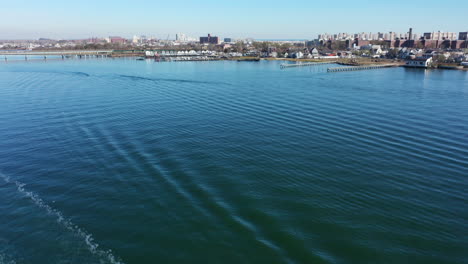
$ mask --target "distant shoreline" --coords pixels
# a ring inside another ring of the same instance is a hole
[[[405,65],[404,61],[399,60],[383,59],[360,58],[354,60],[341,58],[337,59],[336,58],[324,59],[307,59],[285,58],[267,58],[249,57],[245,56],[243,57],[215,58],[208,60],[181,60],[177,62],[200,61],[238,61],[253,62],[262,60],[267,61],[300,62],[308,63],[313,62],[321,62],[334,61],[338,64],[346,66],[373,66],[394,64],[395,67],[402,67]],[[46,59],[40,58],[28,58],[28,60],[21,59],[11,60],[5,60],[0,57],[0,63],[2,64],[26,62],[39,62],[56,61],[69,60],[73,58],[66,58],[50,57]],[[110,59],[128,58],[129,59],[146,57],[142,54],[137,55],[133,54],[119,54],[116,56],[114,54],[105,58],[97,58],[93,57],[89,58],[77,59],[75,60],[87,60]],[[457,64],[449,64],[445,63],[429,69],[452,70],[468,71],[468,68],[465,68]],[[145,60],[154,60],[154,58],[147,57]],[[9,55],[12,56],[20,56],[18,55]]]

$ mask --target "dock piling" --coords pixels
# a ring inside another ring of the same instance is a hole
[[[329,64],[334,64],[337,62],[335,61],[331,61],[329,62],[316,62],[304,63],[286,64],[282,64],[280,65],[281,69],[293,67],[300,67],[311,66],[315,66]]]
[[[328,67],[327,72],[339,72],[352,71],[365,70],[380,69],[382,68],[395,67],[399,65],[391,64],[385,64],[383,65],[376,65],[360,66],[342,67],[329,68]]]

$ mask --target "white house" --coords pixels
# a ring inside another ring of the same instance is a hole
[[[155,56],[155,52],[151,51],[145,51],[145,56],[148,57],[154,57]]]
[[[380,45],[372,45],[371,48],[372,53],[376,55],[382,55],[383,51]]]
[[[319,56],[320,55],[318,50],[316,49],[318,48],[314,48],[312,49],[310,54],[311,54],[313,58],[314,56],[314,58]]]
[[[297,52],[296,52],[292,54],[292,58],[300,59],[304,58],[304,53],[303,53],[299,51]]]
[[[432,62],[433,62],[432,58],[433,57],[429,58],[418,57],[418,58],[406,60],[406,62],[405,67],[422,68],[427,68],[432,66]]]

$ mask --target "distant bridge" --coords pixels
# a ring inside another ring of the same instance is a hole
[[[79,56],[80,55],[84,56],[103,55],[108,55],[112,54],[113,50],[62,50],[60,51],[0,51],[0,56],[9,56],[13,55],[26,56],[66,56],[75,55]]]

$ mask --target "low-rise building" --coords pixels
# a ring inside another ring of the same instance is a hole
[[[417,58],[411,59],[407,59],[405,65],[405,67],[420,68],[427,68],[432,66],[432,61],[433,63],[432,56],[431,58],[427,58],[419,57]]]
[[[295,52],[291,54],[291,58],[301,59],[304,58],[304,53],[300,51],[296,52]]]
[[[313,57],[318,57],[320,55],[318,50],[316,49],[318,48],[313,48],[310,53],[312,56]]]
[[[382,47],[379,45],[372,45],[371,48],[371,52],[375,55],[382,55],[383,53]]]

